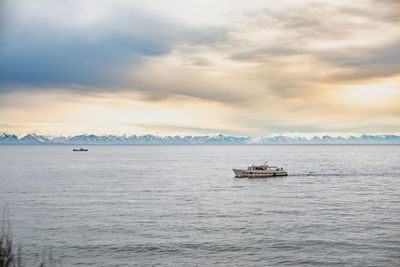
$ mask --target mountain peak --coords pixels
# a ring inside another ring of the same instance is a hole
[[[39,135],[34,133],[28,134],[20,138],[12,134],[2,133],[0,136],[0,144],[71,144],[75,145],[96,144],[400,144],[400,136],[391,134],[385,135],[369,135],[365,134],[358,137],[352,136],[347,137],[326,135],[320,136],[315,136],[308,138],[297,136],[289,136],[279,135],[268,137],[243,137],[227,136],[220,134],[212,136],[166,136],[162,137],[150,134],[139,136],[135,135],[129,136],[122,136],[108,135],[100,136],[92,134],[85,134],[68,137],[62,136],[52,137]]]

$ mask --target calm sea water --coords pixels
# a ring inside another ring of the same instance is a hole
[[[44,251],[51,251],[54,258],[61,259],[63,266],[277,266],[283,265],[302,266],[400,266],[400,146],[378,145],[289,145],[149,146],[88,146],[89,152],[72,152],[72,146],[4,146],[0,147],[0,203],[9,207],[15,242],[21,246],[25,260],[40,257]],[[253,163],[262,163],[268,159],[271,164],[285,167],[290,174],[286,177],[261,179],[235,179],[231,167],[244,167]]]

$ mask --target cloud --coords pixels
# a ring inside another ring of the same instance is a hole
[[[125,32],[126,25],[133,25],[137,28],[148,28],[162,25],[167,27],[170,23],[166,21],[151,21],[151,15],[146,16],[142,11],[132,7],[129,13],[127,10],[114,10],[116,15],[108,14],[99,15],[92,23],[77,22],[81,15],[79,10],[68,10],[73,8],[62,2],[57,7],[61,9],[65,9],[65,13],[61,11],[61,18],[57,17],[57,13],[44,14],[45,18],[41,19],[36,12],[44,12],[37,9],[28,10],[14,6],[19,4],[10,2],[5,7],[12,10],[5,19],[3,26],[5,32],[2,37],[0,56],[2,63],[0,69],[0,79],[3,83],[8,82],[43,85],[50,84],[72,84],[106,86],[112,84],[118,84],[122,77],[118,76],[118,69],[131,64],[137,64],[142,61],[144,56],[154,56],[169,53],[170,47],[167,37],[158,32],[150,32],[145,36],[140,34]],[[42,8],[52,4],[40,1],[33,1]]]
[[[396,20],[398,5],[389,6],[378,2],[359,1],[352,3],[328,3],[322,1],[297,5],[293,3],[266,7],[250,14],[246,18],[246,27],[237,27],[234,34],[237,39],[246,40],[241,42],[236,42],[236,47],[229,53],[233,61],[258,64],[258,79],[264,79],[266,88],[276,94],[286,97],[297,97],[310,95],[329,87],[334,89],[339,84],[349,83],[396,76],[400,71],[399,36],[400,28]]]
[[[11,87],[3,86],[8,83],[28,85],[32,88],[67,88],[91,91],[113,91],[130,90],[142,92],[148,100],[165,99],[169,95],[180,94],[218,101],[237,102],[272,93],[286,97],[312,94],[317,86],[321,83],[389,76],[399,72],[399,40],[394,40],[392,36],[400,31],[393,21],[393,9],[376,2],[368,3],[361,1],[351,4],[345,3],[333,4],[320,1],[299,3],[285,2],[281,4],[257,3],[243,7],[242,14],[233,13],[239,7],[215,6],[216,14],[211,13],[213,20],[199,23],[195,13],[199,8],[186,2],[180,10],[181,1],[171,3],[177,10],[162,11],[163,5],[154,1],[146,5],[139,2],[111,1],[34,1],[8,0],[4,6],[0,53],[0,81],[4,90]],[[249,97],[243,97],[242,90],[247,87],[252,87]],[[192,18],[180,13],[187,10],[194,13]],[[382,29],[386,29],[388,34],[381,34]],[[377,12],[370,12],[373,7]]]
[[[127,81],[121,73],[125,68],[140,65],[149,57],[154,57],[169,54],[175,45],[184,41],[189,43],[201,45],[216,41],[223,34],[223,30],[215,28],[190,29],[183,25],[179,25],[171,19],[161,16],[154,11],[134,4],[127,4],[121,1],[101,1],[102,8],[98,8],[99,3],[91,1],[84,3],[80,1],[71,1],[67,2],[59,1],[52,2],[35,0],[28,3],[21,1],[7,1],[4,5],[4,9],[0,53],[0,83],[18,83],[41,86],[50,86],[66,84],[75,84],[87,86],[95,86],[102,90],[124,85]]]
[[[0,35],[0,97],[5,109],[16,111],[10,103],[18,102],[18,95],[8,94],[13,91],[28,91],[38,95],[55,93],[50,102],[57,102],[57,97],[83,98],[92,97],[101,100],[119,98],[117,102],[120,106],[125,98],[133,103],[123,111],[106,108],[99,121],[109,113],[119,117],[133,109],[138,113],[143,106],[163,107],[162,114],[182,103],[198,112],[190,118],[185,117],[188,109],[174,112],[174,119],[187,118],[182,129],[208,130],[217,128],[211,122],[223,125],[225,130],[240,132],[294,131],[300,129],[311,131],[342,129],[369,127],[382,121],[381,129],[396,128],[398,109],[394,103],[398,100],[400,69],[400,43],[399,6],[398,1],[357,0],[353,1],[258,1],[244,2],[219,1],[211,4],[201,1],[157,1],[89,0],[85,1],[5,0],[1,8]],[[382,98],[376,103],[357,101],[348,97],[350,88],[356,88],[361,100],[372,84],[379,91],[380,85],[394,92],[392,99]],[[35,106],[27,100],[15,106],[34,109],[44,105],[35,97]],[[158,122],[160,128],[172,125],[178,130],[180,122]],[[223,118],[215,122],[212,113],[224,113]],[[97,111],[98,100],[90,102],[92,110]],[[205,112],[215,105],[213,112]],[[126,118],[125,124],[131,123],[130,118]],[[361,120],[369,120],[361,125]]]

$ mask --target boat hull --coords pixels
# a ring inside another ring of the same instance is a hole
[[[236,177],[239,178],[260,178],[271,177],[282,176],[286,176],[288,175],[286,171],[282,170],[277,171],[267,170],[245,170],[233,169],[233,173],[234,172]]]

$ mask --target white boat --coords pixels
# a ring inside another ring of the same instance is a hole
[[[79,151],[80,152],[87,151],[89,150],[84,148],[81,148],[77,149],[73,149],[74,152]]]
[[[234,167],[233,171],[238,178],[247,177],[251,178],[281,176],[286,176],[289,174],[281,167],[271,166],[270,167],[266,161],[263,165],[252,165],[250,166],[246,169],[235,169]]]

